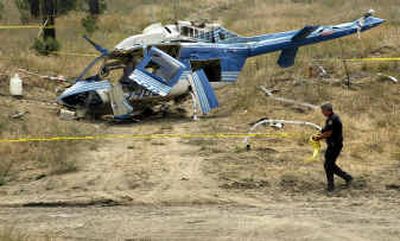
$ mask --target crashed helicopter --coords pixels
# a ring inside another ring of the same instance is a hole
[[[58,102],[63,106],[71,110],[82,110],[86,113],[98,113],[111,115],[114,120],[125,120],[133,117],[148,107],[171,100],[179,100],[192,96],[194,117],[196,117],[198,107],[204,115],[219,105],[214,89],[232,83],[236,81],[248,58],[277,51],[282,51],[277,62],[280,67],[287,68],[294,65],[299,47],[339,38],[371,29],[383,23],[383,19],[374,16],[371,9],[367,14],[354,21],[337,25],[327,26],[306,26],[302,29],[286,32],[267,34],[251,37],[243,37],[217,24],[196,24],[192,22],[182,21],[169,25],[153,24],[144,29],[143,34],[132,36],[117,44],[113,50],[109,51],[88,38],[84,37],[100,54],[83,71],[72,86],[65,90],[58,98]],[[100,68],[94,76],[86,77],[98,63],[102,63]]]

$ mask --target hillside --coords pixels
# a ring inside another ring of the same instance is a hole
[[[339,186],[339,191],[329,196],[324,191],[323,153],[317,161],[307,161],[313,150],[306,142],[313,130],[290,126],[283,131],[296,134],[294,138],[279,138],[252,140],[252,150],[247,152],[242,139],[162,139],[148,140],[118,139],[37,143],[0,143],[0,240],[248,240],[399,240],[400,154],[400,85],[379,76],[380,72],[400,79],[400,62],[362,61],[346,62],[352,86],[346,86],[347,77],[342,58],[400,57],[400,10],[397,0],[338,0],[334,1],[290,0],[213,1],[109,0],[107,11],[99,17],[99,28],[91,37],[110,49],[123,38],[140,33],[144,26],[156,22],[166,23],[180,19],[216,21],[238,33],[246,36],[297,29],[314,24],[334,24],[355,19],[371,8],[376,9],[376,15],[387,20],[386,24],[360,35],[302,48],[295,66],[289,69],[281,69],[276,65],[278,54],[266,55],[249,60],[236,83],[216,91],[222,107],[196,122],[190,119],[190,101],[171,108],[167,117],[154,116],[136,124],[112,125],[100,120],[66,121],[57,117],[58,106],[54,102],[58,90],[65,88],[66,84],[23,75],[26,96],[22,99],[11,98],[8,93],[8,79],[20,68],[44,75],[61,75],[71,78],[76,76],[92,58],[63,55],[46,57],[37,55],[31,47],[38,30],[0,30],[0,139],[31,136],[55,136],[115,134],[247,133],[250,123],[264,117],[279,119],[310,121],[322,125],[325,120],[318,110],[306,110],[268,98],[260,89],[260,85],[280,91],[275,95],[317,105],[328,100],[334,104],[344,123],[345,147],[338,163],[355,176],[354,185],[348,189]],[[85,13],[73,11],[56,19],[57,33],[63,52],[95,53],[80,36],[85,32],[80,22]],[[19,24],[19,14],[12,0],[4,0],[4,12],[1,24]],[[317,66],[321,66],[328,72],[323,78],[318,75]],[[15,113],[29,111],[21,118],[11,118]],[[268,133],[274,130],[259,129]]]

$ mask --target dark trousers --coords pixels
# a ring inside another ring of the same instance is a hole
[[[336,161],[344,145],[340,144],[328,144],[328,147],[325,153],[325,161],[324,166],[326,174],[328,184],[328,188],[333,188],[334,186],[334,176],[335,174],[340,177],[347,181],[351,179],[352,178],[349,174],[345,172],[338,166],[337,167]]]

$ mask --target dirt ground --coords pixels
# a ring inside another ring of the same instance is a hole
[[[241,139],[227,140],[222,143],[215,140],[183,140],[179,139],[151,140],[112,139],[102,141],[95,146],[80,152],[78,160],[79,171],[60,175],[44,175],[39,172],[26,173],[0,188],[0,228],[9,229],[28,240],[330,240],[400,240],[399,192],[388,188],[383,190],[358,180],[352,188],[346,189],[339,186],[339,191],[331,195],[325,194],[322,166],[320,162],[300,165],[301,169],[308,167],[313,174],[303,177],[304,171],[300,170],[298,175],[293,175],[281,161],[275,159],[289,150],[303,153],[302,158],[310,154],[312,149],[276,140],[267,140],[276,143],[269,148],[257,149],[246,153]],[[107,133],[119,134],[134,133],[198,133],[210,129],[210,125],[216,121],[223,123],[230,120],[222,116],[194,122],[187,118],[174,118],[158,119],[136,124],[110,126],[103,123],[92,123]],[[216,127],[222,130],[229,129],[236,131],[234,126]],[[232,152],[237,152],[238,159],[232,156]],[[258,158],[262,163],[256,165]]]
[[[314,203],[310,205],[303,202],[269,202],[265,199],[256,201],[258,206],[234,206],[230,205],[158,206],[154,205],[142,206],[105,207],[33,208],[0,208],[0,219],[3,224],[12,225],[32,234],[29,238],[54,237],[50,240],[314,240],[318,241],[325,240],[329,241],[342,240],[399,240],[400,231],[398,228],[400,224],[399,213],[390,208],[399,209],[393,205],[387,205],[378,207],[366,200],[359,202],[352,200],[328,200]]]

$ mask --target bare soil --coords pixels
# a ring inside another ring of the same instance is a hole
[[[279,140],[267,140],[275,144],[266,149],[259,146],[252,152],[245,152],[241,140],[226,140],[224,144],[216,140],[145,140],[116,139],[102,141],[92,148],[86,144],[84,151],[80,151],[78,161],[79,171],[60,175],[47,175],[25,172],[26,177],[0,187],[0,227],[13,229],[24,234],[31,240],[49,239],[54,240],[330,240],[400,240],[400,221],[399,190],[390,186],[376,188],[365,180],[358,180],[349,190],[339,186],[339,190],[330,196],[325,193],[323,174],[321,163],[301,164],[298,173],[281,169],[288,166],[280,159],[290,148],[294,152],[304,152],[300,160],[312,152],[308,148]],[[168,117],[131,125],[109,126],[103,123],[93,123],[105,132],[115,134],[138,133],[198,133],[210,129],[210,124],[216,121],[213,117],[196,122],[183,118]],[[221,123],[229,121],[226,117],[214,117]],[[312,174],[303,175],[306,166]],[[218,127],[223,130],[229,127]]]

